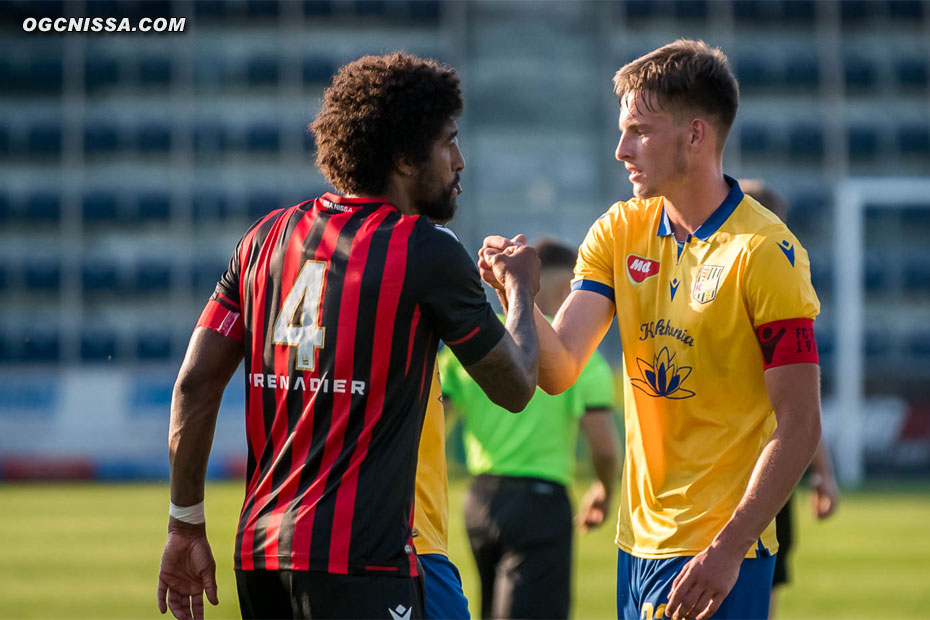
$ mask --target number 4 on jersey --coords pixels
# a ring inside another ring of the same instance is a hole
[[[320,261],[307,260],[304,264],[284,302],[274,324],[273,343],[278,345],[297,346],[296,369],[310,371],[314,370],[316,348],[320,348],[324,345],[325,328],[319,325],[327,263]],[[296,316],[299,307],[302,311]]]

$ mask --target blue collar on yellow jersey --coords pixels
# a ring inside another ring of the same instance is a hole
[[[707,240],[729,217],[742,200],[744,195],[736,179],[724,174],[725,181],[730,185],[730,191],[722,203],[700,226],[692,235],[703,241]],[[665,236],[672,235],[672,229],[663,203],[661,218],[656,236]]]

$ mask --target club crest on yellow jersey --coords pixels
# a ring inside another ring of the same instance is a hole
[[[720,279],[725,267],[712,265],[704,265],[700,269],[692,287],[692,298],[699,303],[704,304],[711,302],[715,299]]]

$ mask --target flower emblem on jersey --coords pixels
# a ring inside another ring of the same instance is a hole
[[[692,367],[683,366],[679,367],[674,363],[675,354],[670,354],[667,347],[663,347],[655,356],[652,364],[638,357],[637,364],[642,378],[630,378],[632,385],[652,397],[662,397],[672,399],[685,399],[696,395],[693,391],[683,388],[683,384],[692,372]]]

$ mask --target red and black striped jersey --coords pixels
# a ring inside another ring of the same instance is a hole
[[[231,324],[239,313],[246,369],[246,429],[248,448],[246,492],[236,540],[236,569],[309,570],[343,574],[417,574],[411,539],[417,450],[439,338],[446,342],[466,366],[482,358],[503,336],[503,328],[485,297],[476,266],[458,241],[423,217],[404,215],[381,199],[340,197],[329,193],[315,200],[273,212],[260,220],[243,236],[209,304],[222,315],[209,327],[233,337],[238,335]]]

